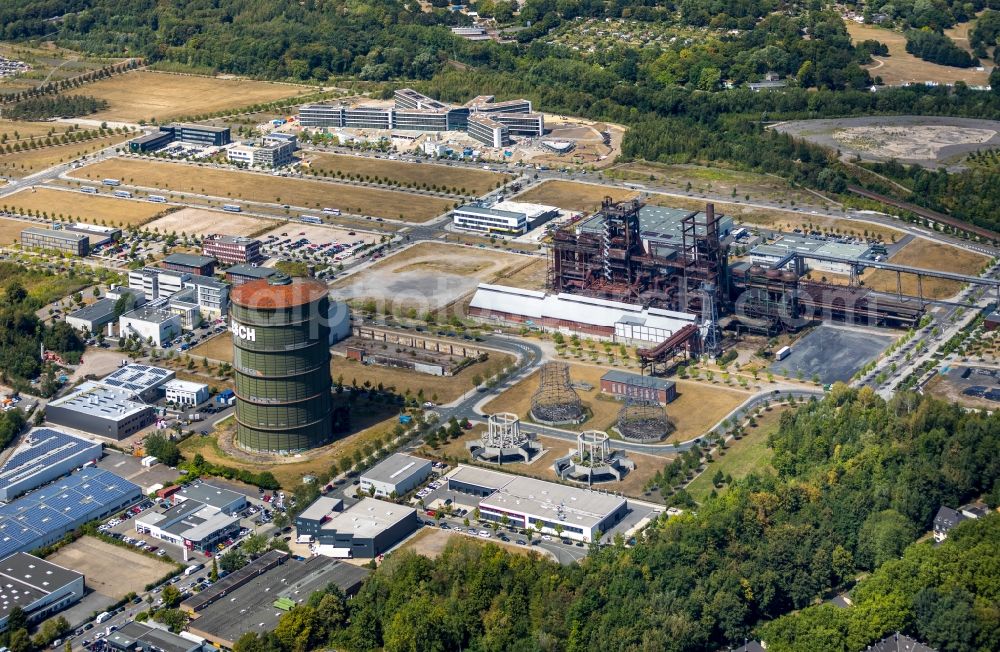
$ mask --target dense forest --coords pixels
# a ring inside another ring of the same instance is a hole
[[[776,650],[857,650],[896,630],[947,642],[941,650],[992,650],[1000,634],[997,618],[1000,548],[982,544],[998,531],[997,518],[961,529],[954,541],[938,550],[915,540],[929,529],[936,509],[985,495],[994,507],[1000,500],[1000,417],[969,412],[934,399],[906,393],[886,402],[867,389],[852,390],[838,384],[824,401],[814,401],[782,416],[779,429],[770,439],[776,473],[756,472],[688,514],[656,523],[633,548],[619,543],[593,551],[580,565],[566,567],[470,542],[455,542],[435,561],[405,551],[392,554],[349,603],[334,595],[320,595],[285,615],[274,633],[244,636],[235,652],[299,652],[328,645],[387,652],[452,650],[515,651],[710,651],[762,633],[780,642]],[[816,622],[809,608],[793,621],[778,618],[852,585],[859,573],[876,573],[853,590],[858,606],[835,622],[851,621],[831,646],[779,645]],[[943,612],[971,607],[976,611],[966,624],[968,647],[952,645]],[[949,593],[955,603],[929,605],[932,592]],[[915,572],[913,566],[949,566],[949,573]],[[892,583],[903,575],[907,580],[898,599]],[[913,615],[934,612],[933,622],[917,622]]]
[[[78,360],[85,348],[84,343],[73,328],[61,320],[48,327],[41,323],[34,313],[41,306],[17,280],[10,280],[5,287],[0,302],[0,381],[17,389],[26,389],[28,381],[39,377],[43,369],[39,354],[40,344],[44,344],[46,349],[57,352],[68,360]],[[32,392],[49,396],[55,388],[55,381],[51,374]],[[0,277],[8,267],[17,269],[13,263],[0,263]]]
[[[976,60],[966,51],[958,46],[952,39],[942,33],[924,30],[909,30],[905,33],[906,41],[906,51],[924,60],[934,63],[963,68],[971,67],[977,64]]]
[[[76,117],[88,115],[107,108],[108,102],[84,95],[53,95],[26,99],[3,109],[3,117],[15,120],[44,120],[61,117]]]

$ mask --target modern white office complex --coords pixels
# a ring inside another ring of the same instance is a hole
[[[122,337],[135,336],[158,347],[162,347],[164,343],[173,339],[180,335],[182,331],[182,317],[172,312],[163,305],[148,304],[123,315],[119,319],[120,332]]]
[[[491,234],[494,233],[506,235],[522,235],[528,231],[528,222],[526,214],[520,212],[501,210],[476,204],[469,204],[455,209],[453,213],[453,225],[457,228]]]
[[[230,147],[227,151],[227,157],[229,161],[243,164],[249,167],[266,168],[275,168],[290,164],[294,159],[293,154],[296,148],[295,142],[271,138],[268,142],[241,144]]]
[[[544,116],[533,112],[530,101],[522,99],[496,103],[494,96],[480,96],[461,106],[448,104],[426,96],[412,89],[404,88],[395,91],[393,106],[381,105],[311,104],[300,107],[299,122],[304,127],[315,127],[415,131],[467,131],[471,137],[491,148],[499,148],[509,145],[511,134],[533,137],[544,135]]]
[[[528,477],[516,476],[471,466],[461,465],[447,477],[449,489],[479,497],[478,506],[483,520],[499,522],[504,520],[512,526],[578,541],[591,542],[599,534],[607,533],[629,513],[628,501],[623,497],[599,491],[553,483]]]
[[[432,468],[432,461],[404,454],[398,453],[390,456],[361,475],[359,487],[360,491],[377,497],[402,496],[410,492],[426,479],[430,475]]]

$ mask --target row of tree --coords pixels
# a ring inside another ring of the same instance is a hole
[[[961,48],[950,38],[942,33],[928,30],[910,30],[905,33],[906,41],[906,51],[926,61],[943,65],[966,68],[979,64],[966,50]]]
[[[25,120],[38,121],[61,117],[65,118],[82,116],[92,114],[107,108],[108,104],[105,100],[83,95],[54,95],[25,99],[4,109],[3,113],[5,117],[15,120]]]

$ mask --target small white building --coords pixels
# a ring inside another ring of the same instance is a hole
[[[431,473],[432,465],[431,461],[405,454],[398,453],[392,455],[364,473],[360,478],[359,490],[371,494],[374,490],[374,496],[402,496],[410,492],[426,479]]]
[[[194,382],[174,379],[168,382],[163,386],[165,391],[166,400],[178,405],[191,406],[196,406],[201,404],[208,400],[209,396],[209,390],[208,385]]]
[[[119,319],[121,337],[136,336],[161,348],[164,342],[171,340],[181,334],[182,328],[182,316],[173,313],[164,307],[147,305],[122,315]]]
[[[522,235],[528,231],[528,217],[525,212],[504,210],[491,207],[487,207],[476,204],[469,204],[455,209],[453,213],[453,226],[458,229],[466,230],[486,234],[499,234],[513,236]]]

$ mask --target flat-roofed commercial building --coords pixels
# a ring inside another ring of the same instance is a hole
[[[226,279],[234,288],[251,281],[262,279],[266,279],[281,272],[273,268],[256,266],[241,264],[237,264],[225,270],[225,275]]]
[[[318,537],[323,524],[337,512],[343,510],[343,500],[328,496],[320,496],[295,518],[296,533],[298,537],[308,536],[314,539]]]
[[[415,109],[397,109],[393,111],[392,120],[393,128],[401,130],[420,131],[447,131],[449,127],[448,114],[447,110]]]
[[[365,105],[359,105],[345,108],[343,124],[338,126],[350,128],[387,130],[393,127],[393,109],[388,107]]]
[[[222,146],[231,143],[231,135],[230,128],[187,123],[178,123],[165,126],[166,129],[172,129],[175,139],[185,143],[206,146]]]
[[[511,143],[510,136],[510,131],[507,125],[503,124],[489,116],[475,114],[468,116],[467,127],[469,136],[489,147],[496,148],[505,147]]]
[[[448,478],[449,489],[480,497],[478,507],[483,520],[499,522],[505,519],[513,526],[584,542],[592,542],[599,533],[607,533],[629,513],[628,501],[622,497],[598,491],[548,482],[532,478],[510,475],[473,467],[461,465]]]
[[[507,127],[510,134],[514,134],[535,137],[539,137],[544,135],[544,118],[542,114],[524,113],[489,113],[489,117],[496,122],[501,124]]]
[[[483,113],[532,113],[532,106],[530,100],[524,99],[517,99],[497,102],[494,95],[482,95],[472,99],[465,106],[476,112]]]
[[[188,626],[190,632],[209,641],[216,647],[232,649],[238,639],[248,631],[268,632],[275,629],[281,616],[293,605],[302,603],[313,593],[335,584],[348,598],[355,595],[370,571],[354,564],[342,562],[322,556],[314,556],[304,560],[293,559],[286,553],[270,551],[241,569],[225,577],[182,603],[181,609],[197,615]]]
[[[211,276],[214,274],[217,261],[214,257],[181,253],[175,253],[167,256],[162,262],[164,269],[202,276]]]
[[[666,379],[631,373],[619,370],[610,370],[600,378],[600,386],[601,392],[622,399],[632,398],[657,402],[664,405],[674,401],[677,395],[675,382]]]
[[[96,334],[109,324],[115,323],[120,315],[116,313],[119,297],[126,296],[124,307],[127,312],[146,303],[144,292],[134,291],[128,288],[120,288],[115,291],[109,291],[107,296],[68,315],[65,321],[72,327],[86,334]]]
[[[230,285],[210,276],[193,275],[184,281],[184,288],[193,290],[198,308],[203,318],[208,319],[216,319],[224,317],[228,313],[229,293]]]
[[[130,270],[128,274],[128,288],[134,291],[140,292],[151,301],[168,298],[183,288],[185,281],[191,278],[191,274],[184,271],[151,267],[146,267],[138,269]]]
[[[88,235],[64,229],[47,229],[39,227],[28,227],[21,231],[21,246],[26,249],[37,249],[52,250],[82,257],[87,256],[90,249],[90,239]]]
[[[473,204],[469,204],[455,209],[453,213],[453,224],[456,228],[484,233],[497,233],[507,235],[522,235],[528,231],[528,222],[527,215],[522,212],[509,211]]]
[[[37,623],[55,614],[80,600],[84,594],[84,576],[79,573],[23,552],[19,552],[0,560],[0,631],[6,631],[9,617],[15,607],[22,610],[29,623]]]
[[[243,164],[251,167],[266,168],[273,168],[287,165],[293,162],[293,154],[296,148],[295,142],[272,142],[268,144],[243,144],[232,147],[227,150],[227,157],[230,161]]]
[[[209,396],[209,387],[205,384],[174,379],[164,384],[165,397],[167,401],[177,405],[188,406],[196,406],[201,404],[208,400]]]
[[[47,483],[89,462],[99,460],[103,454],[103,445],[99,442],[93,442],[59,431],[47,428],[32,429],[0,467],[0,501],[8,502],[21,495]]]
[[[432,468],[432,461],[400,453],[395,453],[361,475],[359,489],[371,495],[384,497],[405,495],[417,487],[430,475]]]
[[[196,500],[186,500],[165,510],[150,510],[135,518],[135,531],[141,535],[145,535],[180,546],[201,551],[212,551],[219,542],[231,537],[240,531],[239,518],[221,511]]]
[[[47,422],[95,435],[117,440],[123,439],[152,424],[155,418],[153,406],[133,400],[134,393],[87,381],[71,393],[48,403],[45,413]]]
[[[245,495],[235,491],[214,485],[208,482],[204,481],[188,485],[172,495],[172,500],[176,505],[190,499],[209,506],[218,511],[232,515],[244,509],[248,506],[247,500]]]
[[[20,497],[0,507],[0,558],[19,552],[26,552],[53,544],[66,534],[93,520],[106,518],[132,505],[142,497],[140,487],[106,470],[91,467],[81,469]]]
[[[250,264],[262,262],[264,258],[260,250],[261,244],[259,240],[243,236],[221,235],[209,235],[203,241],[203,255],[214,257],[224,264]]]
[[[341,512],[334,512],[322,524],[314,539],[320,548],[329,551],[332,555],[357,558],[373,558],[384,553],[415,531],[417,527],[417,518],[415,509],[389,502],[370,498],[365,498]]]
[[[168,630],[133,621],[127,623],[103,639],[109,649],[119,652],[199,652],[205,649],[214,649],[204,645],[200,640],[195,640],[188,634],[189,638],[172,633]]]
[[[163,394],[162,385],[174,379],[176,374],[173,370],[142,364],[129,364],[118,369],[106,376],[99,382],[103,385],[131,393],[133,398],[151,402],[157,400]]]
[[[129,151],[133,153],[142,153],[159,150],[174,141],[174,136],[173,131],[164,131],[160,130],[140,136],[129,141]]]
[[[299,124],[304,127],[342,127],[344,124],[344,116],[346,107],[342,104],[308,104],[300,107],[298,117]]]
[[[89,239],[89,244],[91,249],[120,240],[123,231],[120,228],[98,225],[81,222],[77,222],[65,226],[64,229],[72,232],[87,235]]]
[[[165,342],[172,340],[182,333],[182,317],[158,302],[157,304],[148,304],[123,315],[118,319],[121,337],[135,336],[158,347],[162,347]]]

